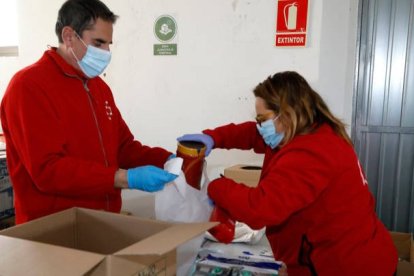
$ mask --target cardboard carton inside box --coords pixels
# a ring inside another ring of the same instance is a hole
[[[240,165],[235,165],[231,167],[224,169],[224,176],[233,180],[239,183],[242,183],[250,187],[256,187],[258,184],[260,179],[261,171],[262,168],[259,166],[248,165],[238,164]]]
[[[411,233],[394,232],[390,232],[393,241],[398,253],[399,261],[397,269],[397,276],[403,276],[414,275],[414,243],[413,238]]]
[[[199,235],[215,225],[217,223],[204,223],[176,224],[99,211],[80,208],[73,208],[20,225],[0,231],[0,275],[127,275],[137,274],[142,275],[176,275],[176,247],[185,242]]]

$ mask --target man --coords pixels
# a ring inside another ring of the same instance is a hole
[[[74,206],[119,212],[121,208],[121,188],[138,189],[151,192],[162,189],[165,183],[172,181],[176,176],[161,169],[166,160],[175,156],[163,149],[148,147],[135,140],[115,104],[111,90],[99,76],[109,63],[111,56],[109,47],[112,42],[113,25],[118,17],[99,0],[67,0],[59,11],[56,29],[60,47],[48,49],[38,62],[19,71],[12,79],[7,89],[1,104],[1,121],[7,144],[7,161],[15,197],[16,223],[21,223]]]

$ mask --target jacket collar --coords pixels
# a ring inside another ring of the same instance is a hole
[[[45,51],[45,55],[46,55],[54,61],[54,62],[65,75],[72,77],[80,78],[84,80],[86,80],[87,79],[82,72],[75,68],[64,60],[57,52],[57,48],[55,47],[50,47],[49,49]]]

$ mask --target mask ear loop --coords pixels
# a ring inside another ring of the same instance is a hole
[[[279,113],[273,120],[274,125],[275,129],[275,132],[278,133],[276,124],[275,124],[278,119],[280,118],[281,114]]]
[[[72,46],[70,49],[70,50],[72,53],[74,57],[78,63],[80,62],[73,50]]]
[[[88,47],[79,34],[75,31],[75,34],[84,45],[87,49]]]
[[[85,47],[88,48],[88,47],[81,37],[80,36],[75,30],[74,32],[77,37],[82,43],[82,45],[83,43]],[[77,62],[79,63],[80,61],[74,52],[72,46],[70,49]]]

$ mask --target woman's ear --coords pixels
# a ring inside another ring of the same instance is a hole
[[[63,43],[66,47],[71,48],[72,46],[72,42],[74,38],[74,31],[71,27],[67,26],[65,26],[62,30],[61,34]]]

